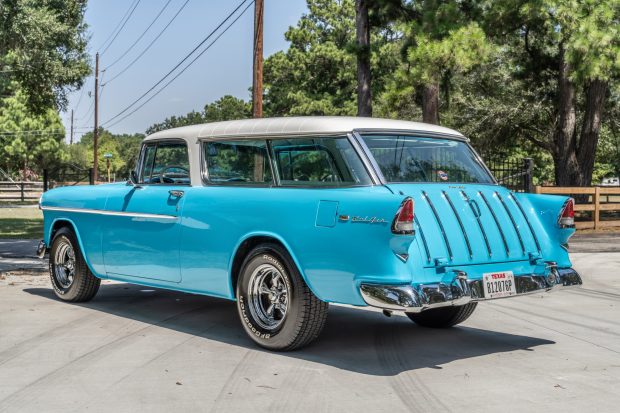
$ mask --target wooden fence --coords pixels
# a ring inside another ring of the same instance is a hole
[[[580,202],[583,197],[587,202],[582,202],[576,203],[574,208],[576,212],[585,211],[592,211],[592,216],[591,220],[585,221],[576,221],[576,229],[598,229],[614,227],[620,227],[620,220],[616,219],[609,219],[601,220],[601,212],[620,212],[620,187],[551,187],[535,186],[535,193],[544,194],[578,195]]]
[[[18,181],[14,182],[8,181],[0,181],[0,201],[27,201],[38,200],[43,192],[43,182],[34,182]]]

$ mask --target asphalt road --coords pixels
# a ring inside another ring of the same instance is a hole
[[[581,288],[480,304],[473,317],[460,327],[440,331],[417,327],[402,315],[387,318],[378,312],[332,305],[325,331],[313,346],[292,353],[271,353],[258,348],[244,335],[232,302],[187,294],[150,289],[118,283],[105,283],[94,301],[76,306],[55,300],[45,276],[6,276],[0,283],[0,412],[104,412],[167,411],[324,412],[364,411],[373,412],[513,412],[615,412],[620,404],[620,253],[583,253],[572,256],[575,266],[581,273],[586,284]]]

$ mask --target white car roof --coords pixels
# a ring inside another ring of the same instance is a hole
[[[149,135],[145,140],[180,138],[189,141],[204,138],[249,138],[263,136],[267,137],[290,136],[327,135],[344,134],[354,131],[369,131],[378,132],[382,131],[413,132],[429,135],[439,135],[462,140],[467,140],[462,134],[454,130],[436,125],[416,122],[377,118],[351,117],[307,116],[309,117],[286,117],[237,120],[202,124],[170,129]]]

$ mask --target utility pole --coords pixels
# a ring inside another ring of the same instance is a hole
[[[96,184],[98,177],[98,102],[98,92],[99,70],[99,54],[97,51],[96,58],[95,78],[94,105],[94,124],[93,145],[94,155],[93,168],[93,182]]]
[[[71,121],[70,138],[70,145],[74,144],[73,143],[74,131],[74,111],[72,108],[71,113]]]
[[[255,0],[254,36],[253,59],[253,89],[252,87],[253,98],[252,105],[254,118],[261,118],[263,115],[263,26],[264,4],[264,0]]]

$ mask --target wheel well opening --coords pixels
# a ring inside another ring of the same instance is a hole
[[[283,249],[288,250],[278,239],[267,236],[256,236],[247,239],[240,245],[234,257],[231,272],[233,294],[236,298],[236,288],[242,264],[249,252],[257,246],[264,243],[271,243],[280,245]]]
[[[73,226],[69,221],[63,220],[57,220],[53,225],[51,230],[50,235],[49,243],[51,244],[53,240],[55,233],[62,228],[66,227],[70,230],[73,231]],[[51,245],[47,247],[51,247]]]

